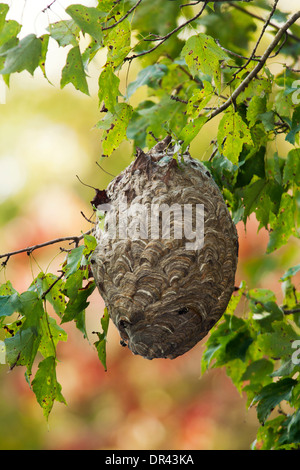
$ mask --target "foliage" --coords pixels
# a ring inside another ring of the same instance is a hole
[[[300,26],[296,24],[300,14],[287,14],[280,11],[276,1],[270,6],[259,0],[254,0],[251,5],[240,2],[210,2],[181,5],[179,1],[153,1],[99,0],[95,6],[71,5],[66,10],[70,18],[50,24],[47,33],[39,37],[32,33],[19,40],[22,25],[7,18],[9,6],[0,3],[0,72],[9,86],[11,74],[26,71],[33,75],[39,67],[47,79],[47,46],[54,40],[62,48],[67,47],[66,63],[61,72],[60,87],[71,86],[89,96],[88,67],[99,51],[107,50],[106,62],[98,77],[98,101],[101,118],[95,127],[102,130],[102,154],[110,157],[124,140],[129,139],[135,147],[147,148],[170,133],[176,143],[179,156],[206,128],[207,123],[219,116],[217,136],[212,142],[211,157],[205,162],[221,190],[235,223],[243,221],[245,226],[250,215],[255,213],[260,229],[265,228],[269,233],[268,253],[273,253],[288,242],[291,237],[299,238],[300,172],[299,132],[300,128],[299,71],[294,67],[300,52]],[[248,406],[256,406],[258,419],[261,424],[254,447],[265,449],[295,449],[300,445],[299,404],[300,395],[299,362],[300,295],[293,280],[299,269],[299,265],[290,268],[281,278],[285,304],[279,305],[274,293],[270,290],[250,289],[243,283],[233,296],[226,312],[208,339],[202,361],[203,372],[210,367],[224,367],[239,391],[246,393]],[[0,286],[0,326],[6,335],[0,346],[0,358],[12,369],[17,366],[25,366],[25,375],[47,419],[55,401],[65,402],[56,374],[56,347],[59,341],[66,341],[67,336],[61,325],[73,321],[85,337],[85,312],[95,285],[89,273],[89,258],[97,243],[92,235],[86,234],[73,239],[77,246],[68,252],[60,274],[40,273],[24,293],[18,293],[9,280]],[[109,318],[105,310],[95,347],[102,363],[106,369],[105,345]],[[139,62],[140,70],[135,80],[128,84],[124,95],[120,90],[120,74],[133,60]],[[291,147],[287,156],[273,149],[281,134]],[[256,52],[262,38],[270,44],[261,57]],[[235,312],[241,301],[245,301],[243,318]],[[135,98],[142,87],[148,96],[138,102]],[[53,308],[60,324],[47,312],[49,303]],[[4,268],[14,253],[2,255]],[[89,38],[89,47],[83,47],[82,35]],[[272,57],[276,57],[277,67],[272,69]],[[271,38],[263,35],[270,26]],[[33,380],[33,365],[39,361]],[[157,21],[157,13],[168,21]],[[283,408],[283,403],[288,403],[287,412]]]

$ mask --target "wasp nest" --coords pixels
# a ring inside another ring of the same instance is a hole
[[[106,304],[112,320],[120,332],[122,346],[127,345],[132,352],[148,359],[159,358],[175,358],[190,350],[204,337],[223,314],[233,292],[238,253],[238,242],[237,233],[220,191],[205,167],[186,152],[182,157],[174,158],[176,149],[167,137],[146,154],[139,150],[135,161],[110,183],[101,201],[108,204],[97,207],[106,211],[104,228],[98,227],[96,233],[98,244],[92,258],[92,270],[98,289]]]

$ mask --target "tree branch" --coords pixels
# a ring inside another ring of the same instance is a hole
[[[250,83],[256,76],[263,67],[266,62],[273,51],[292,24],[294,24],[300,17],[300,11],[299,11],[292,16],[278,31],[275,37],[271,43],[268,47],[258,63],[243,81],[234,91],[225,103],[224,103],[214,111],[211,114],[207,120],[210,120],[228,108],[246,88]]]
[[[232,3],[232,1],[231,0],[228,4],[242,12],[256,19],[265,23],[266,20],[258,15],[238,5]],[[300,41],[300,37],[297,36],[289,32],[286,32],[287,35],[292,39],[298,42]],[[271,22],[268,24],[278,30],[280,30],[280,26],[275,23]]]
[[[253,57],[255,57],[256,52],[260,42],[267,28],[270,23],[271,19],[275,12],[278,4],[279,0],[275,0],[271,11],[269,16],[265,22],[260,35],[258,39],[252,52],[250,57],[245,65],[245,67],[249,64]]]
[[[48,288],[46,291],[44,291],[41,297],[41,299],[45,299],[46,295],[50,292],[57,282],[62,279],[65,273],[64,272],[63,270],[62,273],[57,278]]]
[[[180,25],[176,28],[163,37],[162,37],[155,39],[161,41],[152,48],[146,51],[127,57],[125,57],[124,62],[126,61],[130,61],[138,57],[140,57],[152,52],[158,48],[161,45],[170,37],[182,29],[196,19],[201,16],[209,0],[205,0],[204,4],[200,11],[192,18],[188,20],[184,23]]]
[[[92,233],[93,229],[90,229],[90,230],[79,236],[60,237],[46,242],[18,250],[10,252],[3,254],[0,255],[0,259],[3,258],[8,258],[4,261],[3,265],[7,265],[6,264],[11,256],[23,253],[27,253],[29,255],[34,251],[37,249],[52,245],[53,244],[59,243],[61,242],[70,241],[70,244],[75,243],[76,246],[78,246],[79,241],[83,239],[85,235]]]
[[[300,313],[300,308],[294,308],[296,309],[285,310],[287,309],[282,309],[284,314],[287,315],[296,313]]]

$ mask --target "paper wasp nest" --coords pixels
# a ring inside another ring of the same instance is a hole
[[[122,345],[127,345],[132,352],[148,359],[159,358],[174,358],[187,352],[201,340],[224,313],[233,291],[238,254],[238,242],[237,233],[220,191],[207,170],[200,162],[191,158],[188,152],[182,158],[174,159],[174,149],[168,136],[146,154],[139,150],[135,161],[109,184],[102,202],[108,202],[104,229],[95,231],[98,245],[92,257],[92,270],[99,291],[105,302],[112,320],[119,330]]]

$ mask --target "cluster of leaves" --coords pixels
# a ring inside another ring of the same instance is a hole
[[[47,79],[46,56],[49,42],[55,40],[61,48],[68,48],[66,62],[61,74],[61,87],[71,84],[82,93],[88,94],[88,67],[98,51],[105,49],[107,53],[106,63],[99,75],[98,101],[101,117],[96,127],[102,130],[102,152],[109,157],[126,138],[136,147],[148,148],[169,134],[177,144],[178,156],[205,130],[207,123],[218,116],[216,137],[211,144],[211,155],[205,163],[221,190],[235,222],[244,221],[254,212],[260,227],[269,231],[268,253],[273,252],[288,242],[291,236],[299,238],[300,166],[299,134],[300,130],[300,115],[299,72],[294,68],[300,53],[300,29],[295,20],[283,29],[290,16],[262,0],[253,0],[250,5],[257,7],[256,14],[244,2],[210,2],[181,5],[179,1],[165,1],[99,0],[96,6],[71,5],[66,9],[69,19],[49,24],[48,33],[38,37],[32,33],[22,39],[18,38],[22,26],[13,20],[6,20],[8,6],[0,3],[0,72],[8,85],[11,74],[25,70],[32,74],[39,66]],[[263,441],[263,448],[299,448],[299,368],[292,349],[298,337],[299,319],[299,294],[291,280],[299,266],[286,273],[282,280],[286,304],[280,308],[272,291],[254,289],[247,292],[244,284],[232,300],[224,317],[210,336],[203,361],[203,368],[224,366],[238,389],[246,391],[249,405],[256,403],[259,421],[265,425],[259,430],[258,441]],[[85,236],[85,244],[72,250],[63,269],[63,277],[41,273],[24,294],[17,294],[9,282],[0,288],[0,318],[8,336],[4,341],[6,360],[12,367],[25,364],[29,381],[34,358],[39,350],[44,358],[31,385],[47,416],[55,399],[64,401],[55,374],[56,343],[66,337],[63,331],[46,312],[46,301],[51,304],[62,323],[73,320],[85,336],[84,314],[94,283],[89,281],[83,288],[83,281],[88,279],[87,264],[94,242]],[[134,60],[138,61],[140,68],[135,80],[127,85],[124,94],[120,90],[120,71]],[[264,36],[269,20],[272,46],[265,57],[256,55],[257,46],[251,53],[250,45]],[[96,344],[100,360],[105,364],[105,343],[108,321],[107,311],[101,322],[103,330]],[[274,143],[281,133],[291,148],[287,156],[274,153]],[[249,314],[243,319],[233,314],[242,295],[249,302]],[[282,410],[276,418],[269,420],[271,410],[285,400],[296,410],[286,413]],[[22,316],[9,326],[5,322],[16,310]],[[88,47],[82,48],[81,35],[91,38]],[[269,59],[276,56],[276,73],[269,66]],[[138,93],[145,98],[137,100]]]
[[[300,293],[292,283],[292,278],[300,269],[300,264],[286,271],[281,279],[283,288],[285,305],[280,307],[273,292],[267,289],[251,289],[246,292],[245,282],[241,285],[238,294],[232,298],[223,319],[212,331],[206,345],[206,349],[202,359],[202,370],[206,371],[210,367],[225,367],[227,373],[240,393],[245,392],[247,396],[247,406],[257,406],[257,414],[261,427],[258,432],[256,441],[252,444],[254,448],[267,449],[298,449],[300,441],[300,416],[299,412],[300,398],[300,339],[299,335],[300,319],[300,311],[299,307]],[[233,314],[242,297],[247,304],[248,313],[242,318]],[[269,418],[275,408],[278,412],[275,417]]]
[[[89,280],[89,259],[96,245],[96,239],[90,235],[84,235],[84,243],[69,252],[63,265],[60,276],[49,273],[40,273],[33,281],[26,291],[20,294],[13,288],[12,283],[8,281],[0,286],[0,325],[5,331],[5,340],[0,342],[0,363],[7,363],[11,369],[17,366],[26,366],[25,376],[43,410],[45,416],[48,417],[55,400],[60,402],[65,403],[56,374],[57,356],[56,352],[58,341],[67,341],[67,334],[60,325],[73,321],[86,338],[85,311],[89,304],[87,299],[95,289],[95,280]],[[98,333],[99,339],[95,344],[100,359],[106,370],[106,358],[105,347],[108,324],[108,314],[106,308],[101,322],[103,331]],[[33,378],[33,365],[38,361],[38,368]],[[49,304],[59,323],[59,325],[53,315],[48,314]]]

